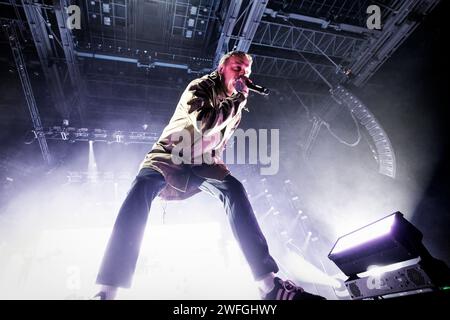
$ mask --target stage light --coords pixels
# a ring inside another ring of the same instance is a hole
[[[336,254],[352,248],[369,241],[380,237],[390,232],[394,221],[395,216],[392,215],[376,223],[370,225],[352,233],[351,233],[344,237],[340,238],[332,252]]]
[[[374,265],[386,265],[412,259],[418,257],[423,249],[421,243],[422,237],[422,233],[404,218],[400,212],[396,212],[357,230],[339,238],[334,246],[328,256],[347,276],[350,276],[367,271],[368,267]]]
[[[394,213],[356,230],[339,238],[333,247],[328,256],[344,274],[350,277],[344,282],[352,299],[360,299],[386,297],[410,293],[421,293],[427,291],[438,291],[450,283],[450,271],[444,262],[432,257],[422,242],[423,235],[418,229],[405,219],[399,211]]]

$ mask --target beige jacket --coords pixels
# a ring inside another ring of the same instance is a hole
[[[187,198],[200,191],[197,184],[199,179],[192,179],[193,175],[201,177],[222,180],[229,172],[220,155],[240,122],[243,109],[247,101],[242,93],[237,93],[227,97],[224,86],[217,71],[200,78],[193,80],[187,87],[180,99],[172,118],[151,150],[146,156],[140,167],[145,168],[151,168],[161,173],[164,177],[167,183],[166,187],[162,190],[159,196],[167,200],[178,200]],[[185,153],[190,150],[190,155]]]

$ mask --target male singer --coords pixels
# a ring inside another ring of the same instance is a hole
[[[168,200],[187,198],[200,191],[206,191],[218,198],[223,204],[231,225],[232,231],[248,263],[258,287],[262,299],[277,300],[324,299],[308,293],[288,280],[284,281],[275,276],[278,266],[270,254],[266,240],[261,231],[243,186],[237,179],[232,176],[219,155],[238,126],[248,97],[252,59],[246,52],[233,51],[222,56],[216,71],[192,81],[182,95],[171,119],[152,149],[146,156],[117,217],[96,282],[101,286],[96,298],[108,300],[115,298],[119,287],[130,288],[151,204],[156,195]],[[184,148],[179,148],[182,142]]]

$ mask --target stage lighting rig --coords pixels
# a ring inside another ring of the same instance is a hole
[[[426,291],[438,291],[449,286],[450,282],[450,271],[444,262],[432,257],[422,242],[423,235],[420,231],[403,217],[402,213],[396,212],[339,238],[333,247],[328,256],[349,279],[344,282],[352,299],[380,298],[395,294],[418,293]],[[383,270],[380,266],[384,268],[384,272],[375,272]]]

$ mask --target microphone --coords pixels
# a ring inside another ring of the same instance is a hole
[[[252,81],[245,77],[243,77],[245,83],[249,90],[257,93],[261,95],[268,95],[270,92],[270,90],[262,86],[254,84]]]

